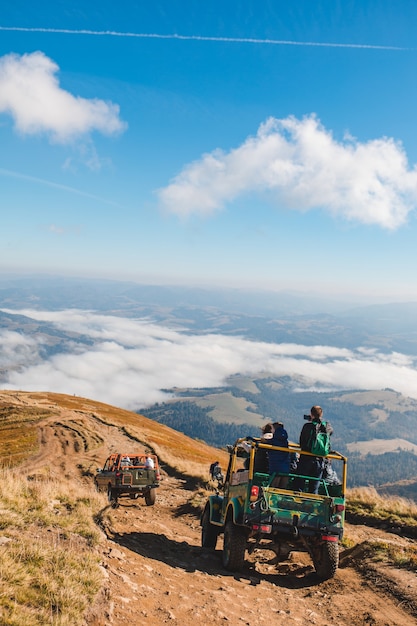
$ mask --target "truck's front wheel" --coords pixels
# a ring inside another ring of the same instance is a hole
[[[324,541],[320,546],[314,549],[313,554],[313,562],[317,575],[323,580],[331,578],[336,574],[339,562],[339,544],[335,541]]]
[[[151,488],[150,490],[145,493],[145,502],[147,506],[152,506],[155,504],[156,498],[156,492],[155,488]]]
[[[218,531],[216,527],[211,524],[210,519],[210,512],[208,506],[204,511],[202,518],[201,525],[202,530],[201,541],[203,548],[210,548],[215,549],[217,542],[218,535]]]
[[[114,508],[116,508],[118,506],[118,502],[116,493],[113,489],[111,485],[108,485],[107,493],[107,497],[109,502],[112,506]]]
[[[243,567],[247,540],[245,531],[238,526],[236,526],[232,520],[227,520],[224,531],[224,543],[222,557],[223,566],[230,571],[241,571]]]

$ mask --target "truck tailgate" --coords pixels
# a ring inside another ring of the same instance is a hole
[[[272,488],[265,488],[264,495],[270,512],[273,516],[273,523],[285,526],[296,526],[299,528],[308,528],[317,530],[329,524],[332,505],[332,498],[325,496],[315,496],[311,494],[303,493],[292,494],[284,493]]]

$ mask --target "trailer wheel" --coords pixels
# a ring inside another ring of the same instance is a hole
[[[320,546],[314,549],[313,554],[313,563],[317,574],[322,580],[326,580],[335,576],[339,562],[339,546],[338,542],[332,541],[324,541]]]
[[[218,531],[216,527],[210,522],[210,516],[209,507],[206,507],[203,514],[201,524],[202,531],[201,536],[201,544],[203,548],[210,548],[215,549],[217,542],[218,535]]]
[[[226,522],[224,533],[224,543],[222,557],[223,566],[230,571],[241,571],[243,567],[247,540],[245,531],[238,526],[237,527],[231,519]]]

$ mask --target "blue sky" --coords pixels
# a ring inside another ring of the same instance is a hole
[[[416,300],[417,116],[417,43],[415,32],[417,5],[411,1],[238,1],[155,0],[151,2],[66,1],[30,2],[5,0],[0,10],[0,273],[42,272],[153,283],[288,289],[345,296],[351,294],[384,300]]]

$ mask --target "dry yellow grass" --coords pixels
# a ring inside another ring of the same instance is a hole
[[[381,561],[395,566],[413,571],[416,571],[417,567],[417,550],[414,545],[404,546],[399,546],[388,542],[384,542],[374,542],[369,547],[368,556],[374,561]]]
[[[73,410],[90,412],[105,423],[111,425],[118,425],[135,440],[152,448],[163,463],[180,472],[207,480],[209,465],[215,460],[219,460],[221,465],[225,469],[229,458],[226,451],[214,448],[201,441],[194,440],[175,430],[152,420],[142,415],[98,402],[75,396],[68,396],[60,394],[44,393],[43,397],[46,402],[56,403],[63,407]]]
[[[417,526],[417,504],[410,500],[404,498],[393,496],[380,495],[375,488],[371,487],[348,489],[347,500],[348,511],[361,515],[369,516],[371,518],[390,521],[393,523],[397,522],[404,525]]]
[[[103,497],[82,486],[70,485],[65,481],[31,481],[16,470],[3,468],[0,472],[1,541],[0,546],[0,623],[4,626],[39,626],[49,624],[60,626],[78,626],[83,623],[83,614],[101,588],[103,581],[96,550],[101,534],[94,521],[104,503]]]
[[[40,420],[51,414],[51,412],[47,410],[34,407],[7,405],[2,404],[0,407],[0,465],[7,465],[11,466],[17,464],[34,453],[38,447],[37,424]]]

